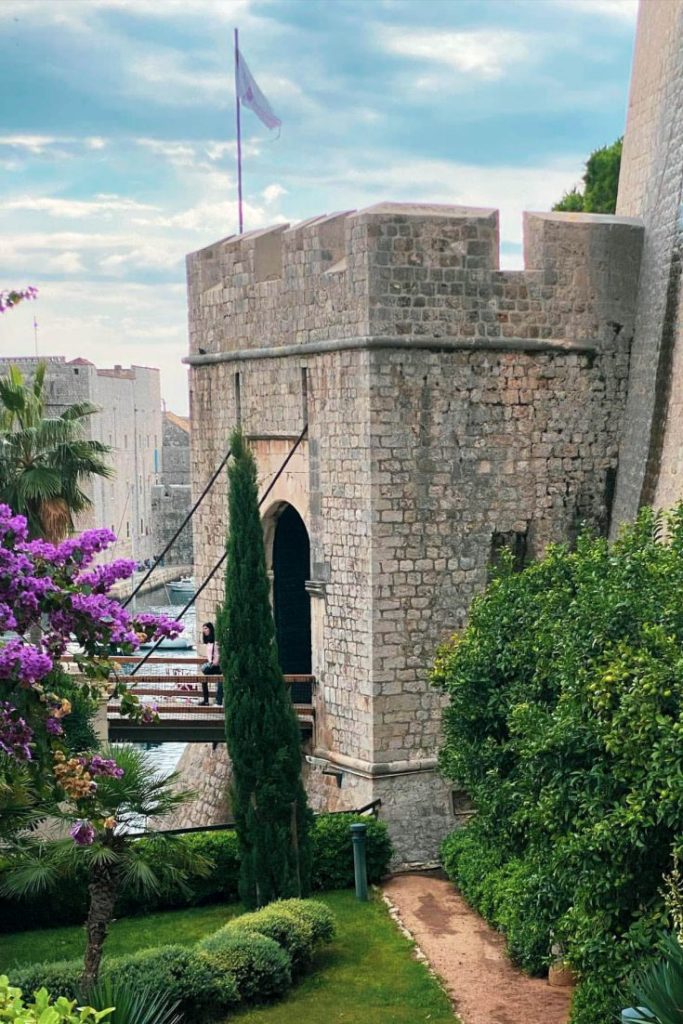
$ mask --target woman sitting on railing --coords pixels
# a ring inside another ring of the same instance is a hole
[[[202,638],[207,647],[207,661],[202,667],[201,671],[204,676],[221,675],[221,669],[219,659],[219,649],[216,641],[214,623],[208,622],[203,624],[202,631]],[[203,699],[198,703],[206,707],[209,703],[209,692],[208,681],[202,680]],[[217,683],[216,705],[222,706],[223,701],[223,684],[222,680]]]

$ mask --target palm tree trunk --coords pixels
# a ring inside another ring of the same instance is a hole
[[[104,944],[113,915],[115,903],[119,888],[120,871],[117,865],[100,865],[92,869],[89,886],[89,906],[86,924],[86,947],[84,963],[84,970],[81,980],[81,985],[85,989],[96,982],[102,957]]]

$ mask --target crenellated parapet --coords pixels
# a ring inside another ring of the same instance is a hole
[[[624,328],[630,333],[634,313],[643,231],[636,219],[583,214],[527,213],[524,220],[524,271],[499,271],[499,231],[497,210],[419,204],[384,203],[365,209],[315,218],[291,227],[285,224],[228,238],[188,256],[192,358],[201,346],[209,354],[364,338],[397,338],[423,345],[436,341],[450,345],[493,345],[582,343],[600,349]]]

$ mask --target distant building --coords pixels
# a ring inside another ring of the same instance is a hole
[[[153,489],[152,504],[156,553],[160,553],[180,526],[188,511],[192,502],[190,467],[190,419],[165,410],[163,414],[161,470],[160,484]],[[193,563],[192,523],[189,522],[164,558],[164,566],[181,566],[189,568]]]
[[[39,362],[47,363],[46,385],[47,413],[58,417],[67,406],[79,401],[89,401],[99,406],[101,411],[84,421],[87,437],[111,446],[110,460],[115,474],[111,479],[94,478],[88,488],[93,502],[93,508],[79,519],[78,526],[82,529],[99,526],[109,527],[118,537],[117,543],[107,553],[108,558],[132,558],[144,560],[156,554],[152,510],[152,492],[161,475],[162,420],[159,369],[141,366],[100,368],[82,357],[67,362],[63,356],[0,358],[0,373],[6,373],[10,365],[17,365],[26,376],[31,376]]]

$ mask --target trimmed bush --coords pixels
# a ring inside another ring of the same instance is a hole
[[[49,963],[40,963],[18,968],[4,968],[10,979],[11,984],[20,988],[25,995],[30,995],[42,987],[46,988],[50,992],[72,999],[76,999],[79,986],[80,978],[83,972],[83,959],[73,959]]]
[[[266,1000],[281,996],[291,986],[291,962],[289,956],[274,940],[256,932],[237,932],[229,926],[225,926],[199,942],[198,946],[199,956],[211,965],[212,969],[226,973],[234,979],[240,999],[245,1001]]]
[[[115,908],[115,917],[131,916],[169,909],[177,909],[214,902],[236,902],[238,898],[239,856],[236,834],[231,831],[188,834],[181,840],[199,855],[214,862],[214,868],[207,877],[189,876],[183,888],[168,884],[157,893],[142,897],[129,887],[123,889]],[[386,874],[392,851],[386,824],[372,818],[349,813],[320,815],[316,818],[311,832],[312,852],[312,886],[318,890],[354,887],[352,844],[349,825],[359,820],[367,825],[367,854],[368,876],[371,883],[377,883]],[[44,893],[24,899],[0,898],[0,933],[84,923],[87,912],[87,877],[82,870],[69,881],[50,891],[47,900]],[[2,880],[2,865],[0,861],[0,884]]]
[[[267,936],[277,943],[290,956],[293,973],[299,971],[310,962],[313,949],[313,928],[302,916],[293,913],[276,902],[257,911],[240,916],[225,926],[226,930],[237,933],[256,933]]]
[[[105,962],[101,975],[115,983],[125,982],[139,988],[151,987],[153,991],[162,991],[174,1001],[178,1000],[184,1014],[216,1008],[226,1008],[239,1000],[233,979],[224,979],[221,972],[215,970],[212,964],[199,955],[195,948],[170,945],[143,950],[127,956],[117,957]]]
[[[282,996],[292,984],[292,969],[301,970],[310,960],[315,942],[330,940],[336,930],[332,912],[320,901],[293,899],[274,903],[256,912],[242,915],[203,939],[194,947],[170,945],[141,950],[133,954],[103,960],[99,979],[114,986],[123,985],[128,990],[162,993],[190,1019],[223,1013],[239,1001],[267,1001]],[[44,986],[71,999],[79,998],[83,961],[76,960],[37,964],[11,971],[11,982],[30,994]]]
[[[314,944],[331,941],[336,931],[336,922],[333,914],[327,905],[318,900],[308,899],[290,899],[277,902],[269,906],[285,909],[310,925]]]
[[[163,992],[174,1001],[178,1000],[182,1011],[187,1014],[191,1012],[205,1012],[213,1008],[224,1009],[240,1000],[234,978],[215,966],[210,958],[203,957],[193,948],[169,945],[140,951],[131,955],[105,959],[99,976],[116,984],[124,982],[140,989],[147,988],[154,992]],[[37,964],[9,971],[11,982],[28,994],[44,986],[54,992],[72,999],[78,998],[83,967],[82,958],[67,961]]]
[[[369,881],[374,884],[379,882],[387,871],[392,852],[391,843],[385,822],[349,813],[322,815],[317,818],[312,833],[313,869],[312,880],[313,888],[322,890],[354,887],[353,851],[350,825],[355,822],[362,822],[367,825],[366,842],[366,855]]]

